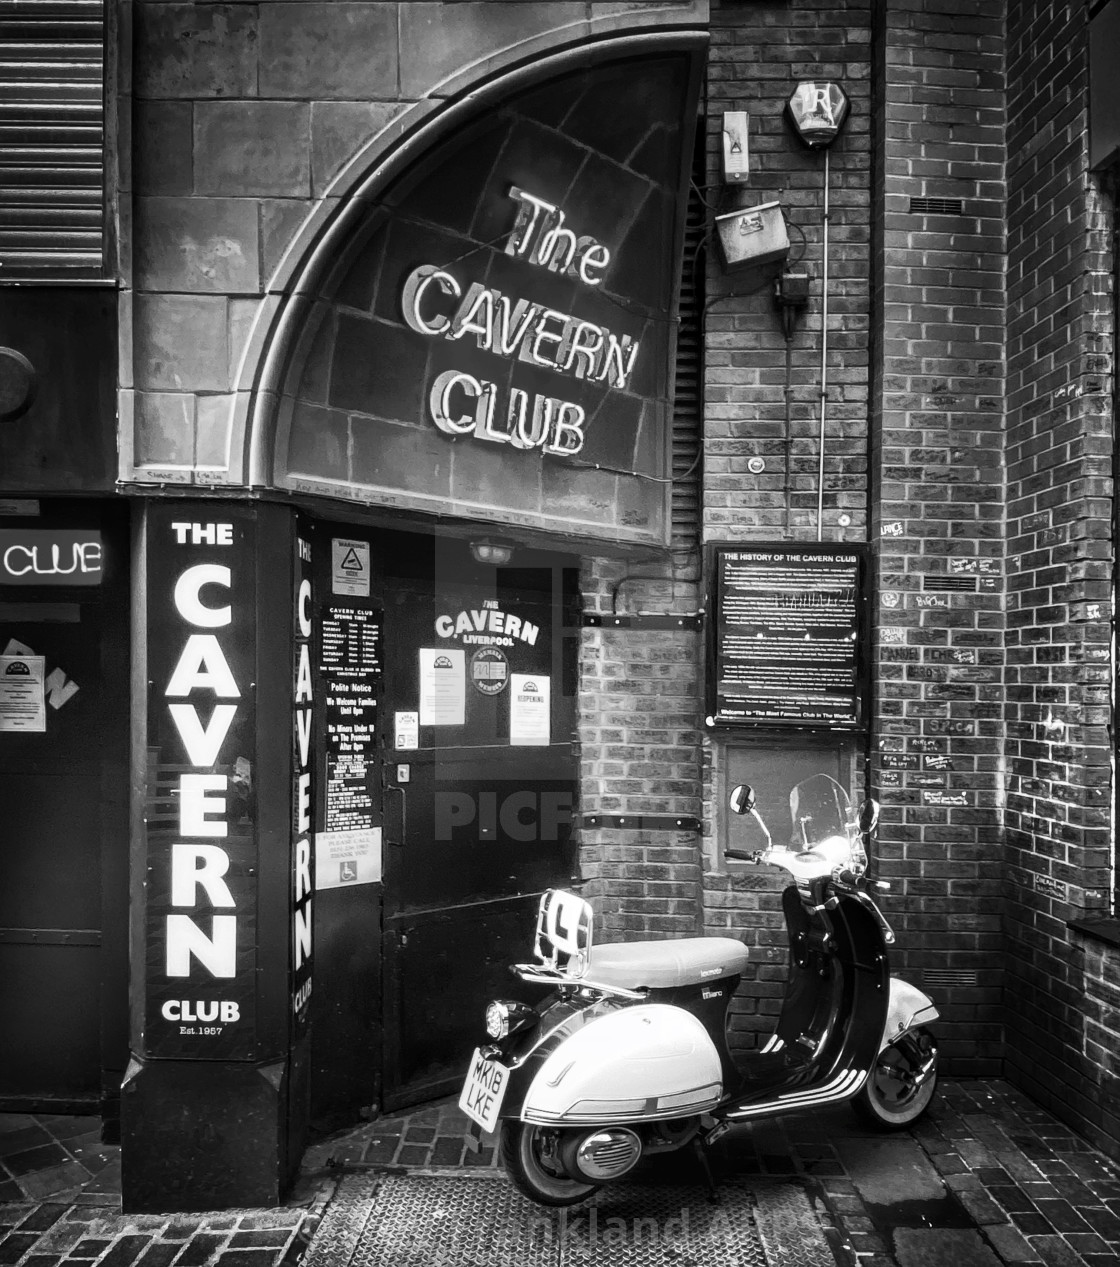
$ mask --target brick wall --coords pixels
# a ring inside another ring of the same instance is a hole
[[[701,704],[700,633],[609,625],[615,615],[632,618],[642,611],[695,613],[699,604],[696,580],[673,581],[673,569],[599,561],[588,565],[583,577],[584,610],[603,617],[604,626],[584,628],[581,644],[580,716],[581,768],[581,870],[587,882],[585,894],[596,908],[596,936],[598,940],[695,935],[700,931],[701,839],[696,832],[621,826],[607,829],[587,826],[588,815],[683,817],[700,816]]]
[[[828,387],[823,539],[866,539],[871,122],[869,5],[801,4],[764,3],[713,5],[708,86],[709,200],[717,212],[779,200],[791,228],[790,267],[811,275],[811,300],[790,342],[791,382],[788,426],[786,418],[786,344],[773,301],[773,269],[723,274],[713,245],[710,258],[705,350],[706,368],[704,535],[709,541],[816,540],[821,374],[822,220],[825,158],[800,142],[783,117],[785,103],[799,80],[818,78],[842,82],[852,102],[847,124],[830,151]],[[747,185],[722,194],[717,183],[723,111],[746,110],[750,117],[751,175]],[[750,458],[763,458],[766,470],[759,476],[747,471]]]
[[[705,542],[816,541],[818,532],[818,480],[821,403],[824,154],[807,149],[784,119],[784,106],[799,80],[828,79],[842,83],[852,103],[847,123],[828,153],[829,223],[826,431],[821,539],[864,542],[868,532],[872,108],[871,5],[815,3],[712,4],[708,92],[709,201],[713,213],[779,200],[790,227],[790,268],[810,275],[810,299],[787,344],[773,295],[773,268],[724,273],[714,246],[709,259],[705,349],[706,375],[703,532]],[[722,803],[732,765],[756,783],[755,771],[774,768],[776,743],[769,738],[705,737],[704,768],[705,821],[704,932],[742,938],[751,949],[751,963],[734,1005],[733,1043],[750,1049],[771,1034],[783,991],[788,953],[780,910],[781,877],[773,868],[726,871],[719,854],[726,811]],[[729,109],[749,112],[750,182],[732,192],[719,190],[722,113]],[[752,457],[766,463],[760,475],[747,469]]]
[[[872,763],[872,786],[883,805],[880,847],[883,874],[894,886],[886,907],[900,940],[892,965],[931,994],[942,1013],[939,1035],[946,1066],[959,1074],[1000,1071],[1001,834],[1003,575],[1003,47],[1001,5],[963,0],[889,0],[880,7],[876,202],[883,230],[876,279],[881,328],[874,410],[875,507],[871,529],[878,553],[877,667],[878,727]]]
[[[1035,1098],[1067,1118],[1098,1144],[1120,1155],[1120,1033],[1115,986],[1120,951],[1071,932],[1067,920],[1108,910],[1110,828],[1109,639],[1112,491],[1111,351],[1113,332],[1106,208],[1094,178],[1087,174],[1087,8],[1032,2],[1008,7],[1008,436],[1007,832],[1008,1074]]]

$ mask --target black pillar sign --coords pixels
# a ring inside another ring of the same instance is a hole
[[[144,505],[141,563],[147,618],[139,651],[147,687],[147,755],[144,825],[133,872],[132,1059],[122,1087],[122,1191],[126,1208],[139,1211],[197,1210],[276,1204],[296,1169],[306,1132],[309,1077],[309,1015],[314,865],[309,839],[315,760],[311,646],[313,621],[308,539],[289,507],[200,500],[159,500]]]
[[[197,505],[191,508],[158,507],[148,518],[149,681],[145,984],[141,1052],[145,1057],[244,1060],[256,1059],[257,861],[253,759],[255,751],[255,549],[253,520],[225,507],[201,515]]]
[[[857,731],[865,726],[866,662],[866,549],[861,546],[818,544],[812,546],[783,544],[771,547],[717,547],[712,551],[713,625],[708,674],[709,725]]]

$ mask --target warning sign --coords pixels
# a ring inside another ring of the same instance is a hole
[[[370,546],[368,542],[348,539],[332,538],[332,593],[360,597],[370,597]]]

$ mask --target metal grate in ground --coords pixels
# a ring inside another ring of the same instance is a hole
[[[302,1267],[502,1267],[721,1267],[728,1262],[752,1267],[834,1267],[835,1261],[804,1192],[794,1185],[765,1184],[755,1193],[740,1186],[721,1186],[719,1204],[710,1203],[703,1188],[674,1185],[617,1185],[604,1189],[583,1206],[551,1211],[526,1200],[506,1179],[480,1175],[370,1174],[344,1178],[304,1257]]]
[[[782,1267],[836,1267],[836,1259],[819,1226],[816,1214],[804,1190],[794,1183],[765,1183],[754,1188],[756,1226],[763,1245],[767,1264]]]

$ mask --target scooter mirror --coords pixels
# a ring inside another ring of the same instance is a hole
[[[869,798],[862,803],[860,807],[858,820],[860,832],[867,835],[874,831],[878,821],[880,810],[879,804],[874,800]]]
[[[756,798],[752,788],[748,785],[737,785],[732,791],[729,797],[729,806],[734,813],[741,815],[749,813],[754,807],[756,803]]]

